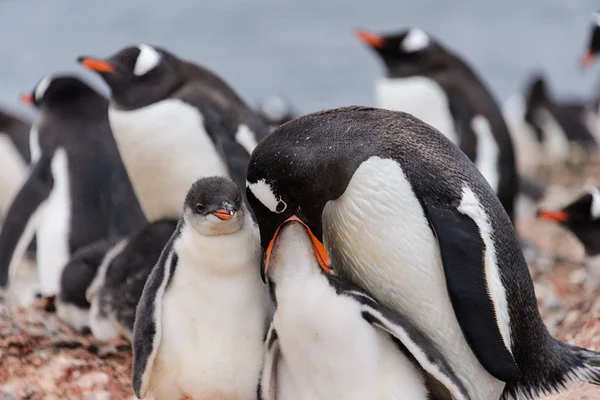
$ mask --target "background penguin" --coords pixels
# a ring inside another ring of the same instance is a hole
[[[105,60],[86,57],[78,58],[82,65],[99,73],[111,89],[111,101],[109,109],[109,119],[122,157],[146,217],[151,221],[161,218],[179,218],[181,210],[180,202],[193,182],[200,177],[217,175],[230,177],[243,189],[248,158],[258,140],[267,134],[267,129],[260,119],[226,83],[207,69],[183,60],[160,48],[142,44],[124,49]]]
[[[376,83],[376,107],[407,112],[436,128],[461,148],[474,163],[496,193],[509,216],[513,219],[515,197],[518,191],[518,180],[511,137],[499,107],[485,84],[467,63],[419,28],[412,28],[399,33],[383,36],[364,31],[357,32],[359,39],[370,46],[380,56],[386,67],[387,75]]]
[[[267,344],[259,393],[261,399],[285,399],[290,398],[313,399],[400,399],[423,400],[434,398],[470,399],[468,393],[433,343],[408,320],[382,307],[365,293],[352,287],[338,277],[331,275],[329,269],[321,269],[313,247],[320,245],[303,224],[293,216],[281,226],[267,253],[266,273],[277,308],[266,340]]]
[[[30,127],[28,123],[21,119],[4,111],[0,110],[0,227],[4,215],[8,208],[12,200],[27,177],[27,169],[30,161],[29,144],[29,133]]]
[[[584,246],[586,257],[586,264],[595,274],[600,276],[600,190],[594,187],[564,207],[558,210],[553,210],[545,209],[539,211],[538,218],[548,221],[554,221],[568,229],[577,237]]]
[[[53,296],[58,293],[62,269],[76,250],[97,240],[118,238],[143,225],[145,220],[123,166],[110,129],[107,116],[108,101],[88,85],[74,76],[45,76],[36,86],[31,95],[24,97],[39,108],[39,113],[31,132],[31,152],[32,162],[28,178],[16,196],[7,214],[4,226],[0,234],[0,286],[5,287],[8,283],[9,273],[20,260],[24,250],[35,232],[37,240],[37,260],[41,293],[45,296]]]
[[[307,115],[283,125],[262,141],[253,152],[248,169],[247,197],[259,224],[263,250],[267,247],[278,226],[290,216],[297,215],[325,245],[337,274],[368,293],[384,306],[405,315],[435,343],[474,399],[526,397],[559,389],[574,379],[600,383],[600,357],[598,353],[562,343],[549,334],[538,312],[533,285],[513,227],[496,196],[466,155],[435,129],[408,114],[362,107],[346,107]]]
[[[89,314],[90,304],[86,298],[86,291],[96,276],[98,269],[108,250],[114,245],[114,241],[104,240],[99,240],[76,251],[64,268],[62,273],[60,285],[60,291],[56,303],[56,308],[57,316],[76,330],[83,333],[89,332]]]
[[[263,343],[272,311],[268,293],[260,278],[260,249],[257,227],[246,207],[239,187],[229,179],[221,177],[202,178],[193,184],[185,199],[182,217],[177,229],[162,253],[145,286],[136,314],[133,342],[133,387],[137,398],[143,398],[150,388],[156,400],[180,398],[183,394],[194,398],[218,398],[255,399],[262,359]]]
[[[592,23],[590,31],[588,45],[585,53],[581,59],[581,64],[582,68],[587,69],[594,63],[597,56],[600,51],[600,11],[594,13],[591,17]]]
[[[117,338],[121,336],[131,341],[135,318],[136,308],[141,297],[145,283],[165,246],[174,232],[178,221],[173,219],[156,221],[147,225],[138,232],[125,239],[106,254],[99,271],[89,288],[86,295],[91,304],[90,323],[92,333],[97,340],[106,341]]]
[[[257,111],[258,115],[268,127],[270,130],[274,129],[282,124],[291,120],[298,116],[289,100],[279,95],[272,95],[262,100],[259,104]]]

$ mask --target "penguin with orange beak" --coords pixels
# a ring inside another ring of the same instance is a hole
[[[591,17],[592,22],[590,31],[589,32],[589,36],[588,45],[584,55],[581,58],[581,66],[584,70],[588,68],[594,63],[597,56],[600,51],[600,12],[595,12]]]
[[[434,344],[404,316],[398,316],[379,304],[367,294],[331,273],[326,256],[320,243],[305,224],[297,216],[292,216],[279,227],[267,250],[265,273],[277,306],[265,344],[265,356],[259,389],[259,400],[304,399],[342,399],[349,400],[406,398],[411,400],[442,399],[466,400],[470,398],[465,388]]]
[[[323,245],[336,275],[354,285],[397,315],[404,315],[434,343],[473,399],[531,398],[537,394],[557,390],[574,380],[600,383],[600,354],[561,342],[549,335],[539,313],[532,280],[515,231],[497,196],[465,154],[437,130],[406,113],[363,107],[344,107],[301,116],[279,127],[257,145],[249,162],[246,195],[258,222],[263,250],[267,251],[279,226],[292,216],[297,216]]]
[[[538,218],[545,221],[551,221],[556,222],[570,231],[575,235],[584,246],[586,257],[586,265],[600,274],[600,190],[596,187],[590,189],[573,201],[562,208],[557,210],[545,209],[538,211]]]

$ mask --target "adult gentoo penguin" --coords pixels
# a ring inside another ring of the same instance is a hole
[[[66,75],[45,76],[30,94],[24,96],[24,100],[33,104],[40,110],[30,134],[32,162],[28,178],[13,201],[0,234],[0,287],[8,285],[9,274],[18,263],[27,245],[35,232],[37,241],[37,261],[41,293],[49,297],[57,294],[63,268],[73,253],[81,247],[102,239],[118,238],[143,225],[145,220],[123,166],[110,129],[107,115],[108,101],[87,84],[77,77]]]
[[[272,311],[268,293],[260,278],[260,247],[257,227],[245,205],[240,188],[232,181],[222,177],[202,178],[193,184],[185,199],[183,214],[177,229],[164,249],[145,286],[136,314],[133,338],[133,388],[137,398],[143,398],[150,389],[157,400],[179,398],[183,395],[196,399],[255,399],[262,359],[263,342]]]
[[[544,220],[557,222],[569,230],[577,237],[584,247],[586,256],[586,265],[596,273],[600,275],[600,189],[596,187],[592,187],[573,201],[558,210],[546,209],[538,211],[538,218]]]
[[[142,44],[123,49],[105,60],[87,57],[78,58],[82,65],[97,72],[106,82],[112,91],[109,112],[109,118],[121,155],[145,214],[150,221],[165,217],[180,218],[181,202],[193,182],[200,177],[217,175],[230,177],[243,188],[247,162],[256,142],[267,134],[267,129],[260,119],[226,83],[209,70],[181,59],[163,49]]]
[[[30,161],[30,157],[28,141],[30,127],[27,122],[19,118],[4,111],[0,110],[0,226],[4,215],[8,208],[12,200],[27,177],[27,167]]]
[[[600,381],[600,354],[556,341],[547,331],[537,309],[533,285],[516,235],[509,218],[488,184],[462,151],[436,130],[408,114],[364,107],[346,107],[307,115],[284,124],[261,142],[253,152],[248,168],[247,197],[259,224],[262,248],[266,249],[280,224],[293,215],[297,215],[324,244],[337,274],[368,293],[384,306],[404,315],[433,341],[474,399],[509,398],[525,398],[557,389],[572,380]]]
[[[387,70],[386,77],[376,82],[376,103],[378,107],[406,112],[411,114],[436,128],[460,147],[475,164],[500,199],[509,216],[513,218],[514,203],[518,190],[518,179],[512,142],[510,134],[497,103],[481,78],[463,59],[446,48],[428,34],[417,27],[385,36],[365,31],[358,31],[358,38],[369,46],[380,56]]]
[[[165,219],[150,223],[140,230],[122,241],[106,253],[98,272],[86,293],[86,298],[91,303],[90,314],[90,326],[92,333],[97,340],[105,341],[121,337],[125,338],[131,341],[135,318],[136,308],[141,297],[144,286],[163,249],[171,237],[177,226],[178,220],[172,219]]]
[[[367,294],[349,285],[338,277],[331,275],[327,267],[322,269],[313,246],[322,246],[295,215],[282,224],[270,245],[264,269],[277,306],[266,341],[265,357],[259,390],[261,400],[289,399],[399,399],[424,400],[433,398],[470,399],[463,385],[431,341],[407,319],[381,306]]]

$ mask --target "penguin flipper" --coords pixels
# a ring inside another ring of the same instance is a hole
[[[471,400],[468,391],[430,339],[405,317],[381,305],[365,293],[357,290],[344,290],[343,294],[351,297],[361,304],[362,317],[373,326],[390,334],[399,347],[410,354],[433,381],[437,393],[430,393],[434,395],[441,391],[440,398],[447,398],[447,394],[451,395],[454,400]]]
[[[41,157],[33,166],[27,179],[13,200],[7,212],[0,234],[0,287],[5,288],[8,284],[10,274],[14,271],[34,236],[35,232],[44,209],[45,200],[49,197],[53,184],[49,160],[45,157]]]
[[[140,399],[146,397],[149,387],[153,364],[159,349],[162,337],[162,302],[166,291],[172,279],[178,261],[178,257],[173,248],[173,244],[180,231],[180,223],[173,235],[163,250],[157,262],[147,280],[136,310],[132,341],[133,356],[132,375],[132,384],[135,395]]]
[[[442,206],[438,203],[433,205],[424,200],[422,204],[434,234],[438,242],[449,295],[456,317],[468,344],[483,367],[493,376],[505,382],[518,380],[521,374],[518,366],[511,352],[506,346],[501,332],[493,298],[490,294],[486,273],[486,248],[478,224],[468,215],[451,206]]]
[[[276,400],[277,394],[277,365],[280,354],[280,345],[277,332],[272,322],[265,340],[265,350],[263,360],[263,364],[258,387],[258,400]]]

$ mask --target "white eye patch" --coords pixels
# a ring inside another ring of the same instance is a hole
[[[400,45],[401,49],[408,53],[415,52],[422,50],[428,46],[430,42],[429,36],[422,30],[418,28],[414,28],[409,31]]]
[[[37,85],[34,92],[34,96],[36,101],[41,101],[49,86],[52,80],[52,79],[51,75],[47,75],[41,80],[40,81]]]
[[[261,179],[255,183],[249,183],[247,180],[246,185],[250,190],[255,197],[266,207],[271,211],[279,214],[283,212],[287,209],[287,204],[282,200],[277,198],[274,193],[270,185],[266,183],[265,179]]]
[[[161,54],[157,50],[150,46],[145,44],[141,44],[137,47],[140,51],[135,64],[133,72],[135,76],[140,76],[144,75],[156,67],[157,67],[161,60]]]

